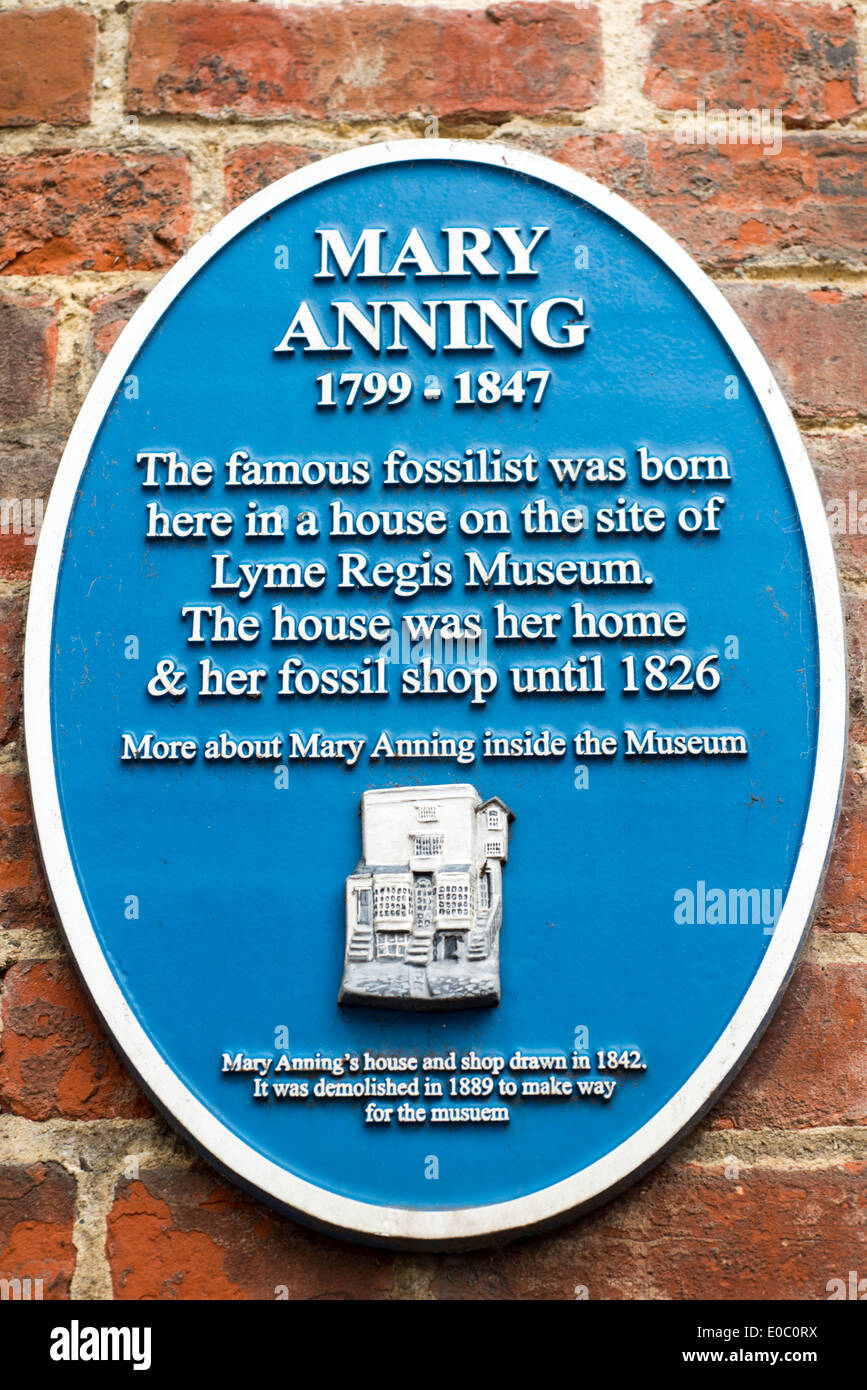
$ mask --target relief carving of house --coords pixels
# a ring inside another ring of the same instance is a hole
[[[365,792],[361,800],[362,860],[346,881],[346,945],[340,1003],[414,1009],[437,1009],[488,1006],[500,1003],[499,946],[502,917],[502,868],[507,859],[511,810],[497,797],[484,801],[469,783],[430,786],[378,789]]]

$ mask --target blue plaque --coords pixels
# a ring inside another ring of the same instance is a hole
[[[663,1155],[712,1103],[754,1044],[785,987],[807,930],[833,831],[845,748],[844,657],[838,586],[820,498],[801,440],[766,363],[722,295],[669,236],[601,186],[542,158],[485,143],[410,140],[341,154],[285,178],[234,210],[166,275],[120,336],[85,403],[60,466],[37,555],[26,647],[26,742],[40,844],[60,920],[84,981],[118,1049],[165,1114],[221,1169],[270,1201],[320,1226],[373,1241],[444,1246],[515,1235],[601,1201]]]

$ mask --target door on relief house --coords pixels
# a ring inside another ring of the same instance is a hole
[[[424,875],[416,877],[415,886],[415,920],[416,928],[425,931],[433,929],[433,886],[431,877]]]

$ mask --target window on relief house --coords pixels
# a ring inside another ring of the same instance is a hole
[[[436,822],[438,819],[438,810],[437,806],[430,804],[418,805],[416,809],[419,822]]]
[[[487,814],[487,828],[490,830],[499,830],[501,827],[501,814],[498,808],[489,808]]]
[[[400,959],[404,957],[406,948],[406,933],[392,932],[382,932],[377,934],[377,953],[380,958]]]
[[[408,917],[410,913],[410,890],[408,886],[398,885],[378,886],[375,890],[375,916],[379,919]]]
[[[444,837],[440,835],[419,835],[414,837],[414,852],[417,857],[433,857],[441,855],[443,851]]]
[[[502,843],[498,840],[490,840],[486,842],[485,849],[486,856],[491,856],[496,857],[502,855]]]
[[[486,873],[481,875],[478,886],[479,906],[479,911],[484,912],[488,910],[490,906],[490,876]]]
[[[438,884],[438,899],[437,906],[438,916],[445,917],[467,917],[470,913],[470,891],[468,882],[453,881]]]

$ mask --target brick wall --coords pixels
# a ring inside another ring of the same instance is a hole
[[[359,143],[426,134],[501,140],[550,155],[620,191],[676,236],[720,284],[764,349],[799,420],[828,501],[867,498],[867,246],[865,214],[867,107],[858,64],[867,53],[867,3],[703,0],[508,0],[504,3],[163,3],[69,3],[0,4],[0,496],[29,500],[35,518],[90,380],[129,314],[179,254],[242,197],[301,164]],[[191,1298],[505,1298],[710,1297],[825,1299],[827,1281],[867,1267],[864,1237],[867,1093],[867,503],[860,523],[835,539],[850,628],[852,743],[842,820],[821,908],[804,958],[777,1018],[736,1084],[688,1141],[651,1176],[591,1217],[494,1252],[441,1256],[389,1255],[316,1236],[226,1186],[160,1121],[119,1064],[85,1003],[56,931],[30,828],[20,721],[21,635],[34,547],[26,525],[3,527],[0,553],[0,1276],[42,1279],[46,1298]],[[758,107],[781,112],[782,147],[682,142],[680,111],[708,107]]]

